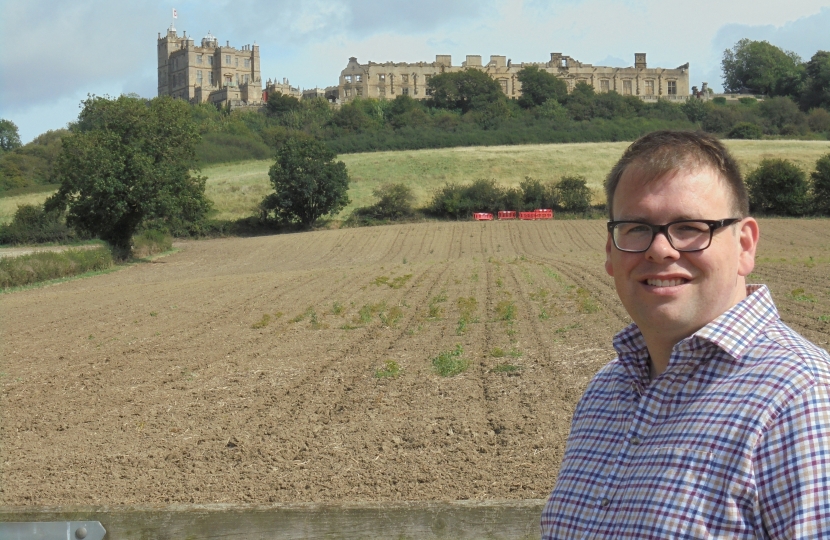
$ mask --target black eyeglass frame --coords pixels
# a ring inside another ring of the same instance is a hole
[[[731,225],[742,220],[744,218],[725,218],[727,219],[715,220],[689,219],[679,220],[660,225],[656,225],[640,221],[630,220],[611,221],[607,222],[607,229],[614,245],[617,250],[628,253],[642,253],[648,251],[653,243],[654,239],[658,233],[662,233],[666,237],[672,248],[679,252],[693,252],[702,251],[710,247],[714,233],[718,229]],[[709,240],[705,246],[701,248],[689,249],[678,249],[674,244],[668,230],[670,226],[680,223],[689,223],[689,222],[706,224],[709,228]],[[613,230],[616,226],[624,223],[636,223],[650,228],[652,233],[651,239],[647,246],[643,249],[637,250],[623,249],[618,246]]]

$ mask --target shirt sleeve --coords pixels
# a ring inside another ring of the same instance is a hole
[[[771,539],[809,539],[830,538],[830,392],[825,384],[816,384],[795,397],[789,402],[762,437],[753,459],[760,517],[766,532]]]

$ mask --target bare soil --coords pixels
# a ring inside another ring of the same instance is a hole
[[[431,223],[185,243],[179,253],[108,274],[0,296],[0,351],[0,505],[331,502],[544,498],[554,484],[574,406],[591,376],[614,355],[610,338],[629,321],[603,268],[605,235],[602,221]],[[830,338],[830,223],[825,220],[765,220],[755,281],[769,283],[785,321],[826,349]],[[452,378],[437,375],[431,359],[460,345],[469,368]]]

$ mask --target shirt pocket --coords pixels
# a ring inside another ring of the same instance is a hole
[[[614,521],[626,528],[648,528],[648,536],[665,538],[680,537],[710,538],[707,523],[711,521],[714,509],[710,508],[712,499],[709,495],[711,491],[710,478],[712,473],[713,453],[707,449],[700,449],[676,447],[659,447],[655,448],[643,448],[632,456],[619,481],[619,488],[614,496]],[[632,530],[619,530],[622,536],[629,536]]]

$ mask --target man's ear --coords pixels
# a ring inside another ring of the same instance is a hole
[[[606,255],[605,268],[608,275],[612,277],[614,276],[613,267],[611,263],[611,251],[613,248],[612,240],[609,232],[607,239],[605,251],[606,251]]]
[[[756,250],[759,240],[759,226],[756,220],[750,216],[741,221],[739,232],[740,252],[739,259],[738,274],[743,277],[748,275],[754,270]]]

